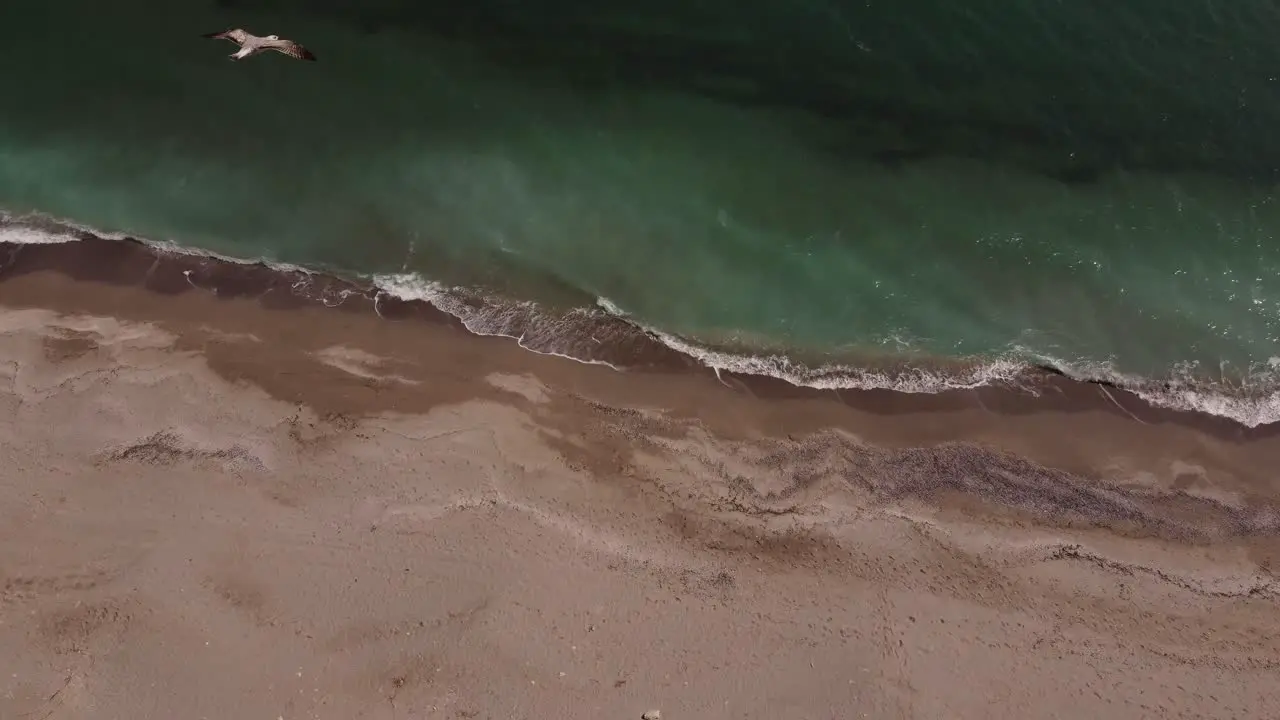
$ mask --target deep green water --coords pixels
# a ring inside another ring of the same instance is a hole
[[[311,1],[113,3],[13,0],[0,7],[0,27],[17,28],[0,48],[0,206],[228,254],[338,270],[470,286],[559,309],[607,299],[643,323],[703,344],[783,352],[813,361],[889,353],[1047,359],[1077,371],[1243,384],[1267,408],[1280,332],[1280,205],[1277,201],[1280,126],[1280,10],[1270,3],[1060,2],[681,1],[638,3],[572,1],[435,3]],[[296,38],[321,58],[308,64],[275,55],[229,63],[233,45],[198,37],[231,26]]]

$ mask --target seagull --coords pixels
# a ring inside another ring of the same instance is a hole
[[[233,60],[241,60],[268,50],[276,51],[294,58],[311,61],[316,61],[316,56],[296,42],[280,38],[276,35],[270,35],[263,37],[253,35],[242,29],[237,28],[221,32],[202,35],[206,38],[223,39],[229,40],[240,46],[240,50],[228,57]]]

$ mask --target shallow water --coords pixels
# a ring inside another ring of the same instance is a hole
[[[1280,141],[1263,129],[1280,115],[1270,71],[1276,10],[1259,6],[1172,8],[1136,0],[1093,7],[1034,2],[904,9],[855,3],[636,6],[546,2],[520,10],[482,1],[444,15],[395,3],[175,3],[145,16],[138,1],[106,5],[52,0],[5,4],[0,24],[35,29],[0,51],[6,66],[24,68],[7,78],[0,121],[0,206],[237,256],[375,276],[407,293],[432,281],[559,309],[604,304],[680,342],[829,363],[879,363],[902,357],[1006,358],[1049,363],[1080,375],[1245,385],[1250,396],[1270,395],[1280,329],[1280,213],[1270,168],[1280,167]],[[315,64],[272,55],[231,64],[232,45],[198,37],[230,25],[297,38],[320,56]],[[122,43],[120,33],[136,26],[151,32]]]

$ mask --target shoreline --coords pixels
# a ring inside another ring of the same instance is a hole
[[[87,231],[49,223],[74,241],[26,244],[0,241],[0,280],[48,271],[79,281],[140,288],[169,297],[195,291],[210,292],[222,299],[251,298],[268,310],[290,310],[317,305],[344,312],[373,313],[386,320],[426,322],[483,337],[495,337],[512,342],[529,352],[631,372],[684,373],[713,377],[766,399],[801,399],[834,396],[855,409],[884,414],[957,411],[979,405],[995,412],[1015,415],[1042,412],[1072,413],[1098,411],[1121,415],[1142,423],[1174,424],[1203,431],[1220,438],[1246,441],[1280,436],[1280,420],[1251,426],[1229,416],[1160,405],[1110,379],[1077,379],[1061,369],[1045,364],[1027,364],[1012,377],[967,387],[918,392],[883,387],[822,389],[797,384],[773,375],[714,368],[624,318],[602,313],[578,321],[585,323],[572,347],[539,349],[536,337],[539,323],[559,327],[558,319],[544,323],[525,315],[500,332],[477,332],[463,319],[428,300],[398,298],[373,283],[310,270],[277,268],[262,261],[234,261],[183,249],[169,249],[129,237],[105,239]],[[482,304],[484,299],[455,298],[452,302]]]
[[[1154,406],[1122,388],[1081,381],[1044,369],[1033,394],[1020,387],[993,385],[935,393],[912,393],[881,389],[823,390],[799,386],[777,378],[711,369],[641,333],[628,363],[601,364],[530,351],[511,337],[475,334],[458,318],[425,301],[394,298],[371,286],[329,275],[165,250],[136,240],[101,239],[91,235],[67,244],[0,245],[0,307],[49,309],[62,314],[98,316],[184,329],[198,317],[207,329],[200,347],[218,373],[265,387],[272,396],[329,413],[354,414],[404,409],[399,402],[348,403],[303,383],[281,383],[258,368],[247,374],[235,356],[220,358],[209,343],[218,335],[269,337],[300,312],[325,325],[326,346],[309,347],[310,356],[350,344],[430,373],[441,364],[431,357],[440,343],[472,357],[473,370],[554,378],[568,387],[587,387],[613,404],[641,407],[662,396],[667,413],[702,423],[710,431],[733,436],[792,436],[835,429],[887,447],[977,443],[1091,482],[1107,476],[1116,456],[1124,458],[1131,474],[1163,474],[1174,485],[1181,481],[1168,473],[1168,457],[1184,455],[1182,445],[1214,446],[1207,463],[1198,450],[1183,464],[1208,471],[1227,467],[1251,483],[1261,481],[1270,462],[1280,462],[1280,423],[1250,429],[1227,418]],[[1243,523],[1232,510],[1214,506],[1203,511],[1233,526]],[[1126,513],[1111,508],[1101,523],[1114,529]],[[1072,513],[1071,501],[1049,498],[1049,505]],[[1225,466],[1217,463],[1224,451],[1239,454]],[[958,487],[968,480],[952,478]]]
[[[157,250],[137,242],[94,241],[0,248],[0,635],[0,715],[370,718],[636,717],[653,708],[670,718],[1057,718],[1065,707],[1090,717],[1274,717],[1280,710],[1273,688],[1280,655],[1275,609],[1280,601],[1280,437],[1219,419],[1142,407],[1134,397],[1052,377],[1039,398],[996,387],[932,395],[877,391],[823,391],[705,369],[666,349],[625,371],[527,351],[510,338],[478,336],[427,303],[377,299],[374,290],[340,280]]]

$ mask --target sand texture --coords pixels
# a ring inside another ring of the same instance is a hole
[[[636,718],[656,708],[664,720],[890,718],[1280,718],[1280,549],[1275,436],[1247,438],[1097,409],[1005,412],[978,401],[931,413],[858,406],[834,395],[774,398],[704,373],[624,372],[528,353],[509,340],[473,337],[447,324],[403,321],[315,306],[276,309],[198,289],[169,295],[35,271],[0,281],[0,718],[382,719],[433,718]]]

